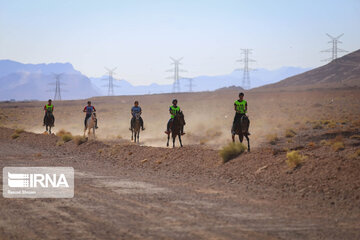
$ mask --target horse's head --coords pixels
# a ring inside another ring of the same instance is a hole
[[[91,119],[96,120],[97,119],[96,114],[94,111],[91,115]]]
[[[175,116],[175,120],[179,121],[181,124],[184,124],[184,115],[182,111],[179,111]]]
[[[140,113],[135,113],[135,119],[138,120],[140,119]]]

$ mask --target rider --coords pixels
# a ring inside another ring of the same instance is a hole
[[[247,101],[242,98],[244,98],[244,94],[245,93],[241,92],[239,94],[239,99],[234,102],[234,109],[236,112],[233,122],[232,129],[231,131],[234,136],[235,134],[235,130],[234,132],[235,124],[236,122],[240,121],[243,116],[246,116],[247,110]],[[250,133],[247,134],[250,135]]]
[[[86,112],[86,114],[84,122],[85,127],[86,129],[86,125],[87,121],[91,116],[92,112],[96,112],[96,111],[95,107],[91,105],[91,101],[88,101],[87,104],[89,105],[85,106],[85,109],[84,107],[83,112]],[[95,122],[95,126],[96,130],[98,128],[97,123],[97,118]]]
[[[131,109],[132,118],[131,121],[131,125],[129,130],[132,130],[133,125],[135,121],[136,114],[139,113],[137,114],[141,115],[142,111],[141,106],[140,108],[139,103],[137,100],[134,102],[134,106]],[[142,130],[146,130],[145,129],[143,126],[143,120],[141,117],[141,116],[139,117],[140,123]]]
[[[169,110],[171,117],[168,122],[167,125],[167,130],[164,132],[167,134],[169,134],[175,117],[178,112],[180,112],[180,107],[177,106],[177,99],[173,99],[172,104],[174,105],[170,106]],[[183,135],[185,134],[185,133],[182,126],[180,131],[182,136]],[[185,126],[185,123],[184,124]]]
[[[44,107],[45,114],[43,120],[43,126],[45,126],[45,121],[48,110],[50,112],[53,118],[54,118],[52,114],[54,110],[54,104],[53,106],[52,101],[50,98],[48,101],[48,105],[47,103]],[[54,127],[54,124],[53,125]]]

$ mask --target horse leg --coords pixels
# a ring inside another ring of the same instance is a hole
[[[243,141],[243,134],[239,134],[239,140],[241,144]]]
[[[167,147],[169,147],[169,144],[170,134],[168,134],[167,143]]]
[[[173,135],[172,133],[173,144],[173,148],[175,148],[175,141],[176,135],[175,134]]]
[[[183,147],[181,138],[181,134],[178,135],[180,146]]]
[[[235,135],[232,135],[232,141],[234,144],[235,140]]]
[[[95,132],[95,127],[93,127],[93,131],[94,139],[96,139]]]
[[[49,126],[49,132],[51,135],[51,126]]]
[[[134,132],[133,129],[131,129],[131,134],[132,132],[131,138],[131,142],[133,139]]]
[[[245,138],[247,139],[248,147],[248,152],[250,152],[250,143],[249,138],[247,134],[245,134]]]
[[[139,144],[139,140],[140,128],[137,134],[137,141]]]

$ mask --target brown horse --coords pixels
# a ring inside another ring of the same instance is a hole
[[[181,111],[176,114],[170,127],[173,143],[173,149],[175,146],[175,140],[178,135],[180,146],[183,147],[181,137],[181,128],[182,130],[185,124],[184,115],[182,111]],[[167,147],[169,146],[170,132],[168,135],[167,143]]]
[[[245,115],[243,115],[238,122],[235,122],[234,127],[232,134],[232,141],[235,142],[235,136],[236,134],[239,135],[239,140],[242,144],[243,140],[244,135],[246,139],[248,144],[248,152],[250,152],[250,141],[248,135],[249,137],[249,128],[250,122],[247,116]]]

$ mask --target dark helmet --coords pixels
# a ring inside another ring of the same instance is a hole
[[[91,101],[86,102],[89,104],[91,104]]]
[[[139,102],[137,100],[133,103],[135,104],[139,104]]]
[[[244,96],[244,94],[245,93],[241,92],[240,91],[239,96]]]
[[[177,99],[173,99],[172,101],[173,105],[175,101],[177,104],[178,100]]]
[[[48,102],[52,102],[51,98],[50,100],[49,98]]]

